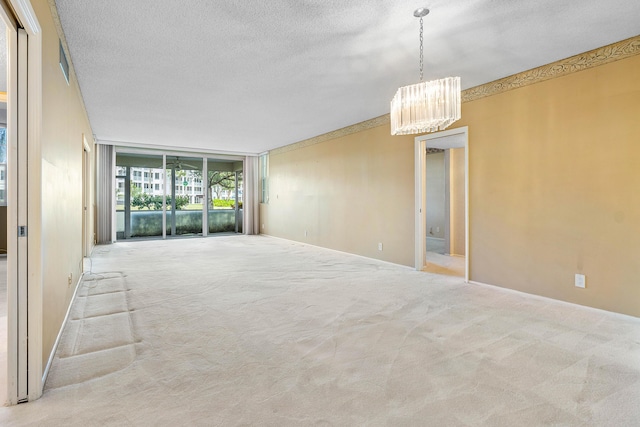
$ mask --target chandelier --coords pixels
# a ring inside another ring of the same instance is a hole
[[[414,12],[414,16],[420,18],[420,59],[419,63],[420,75],[420,83],[402,87],[398,89],[390,104],[391,135],[400,135],[413,134],[443,130],[461,117],[461,98],[460,77],[447,77],[442,79],[423,82],[423,17],[430,13],[428,8],[419,8]]]

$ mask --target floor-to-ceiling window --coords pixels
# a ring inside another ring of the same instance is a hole
[[[117,240],[136,238],[153,238],[199,236],[220,233],[242,233],[243,208],[243,159],[229,159],[210,158],[202,156],[165,154],[161,153],[145,154],[117,151],[116,156],[115,188],[116,234]]]

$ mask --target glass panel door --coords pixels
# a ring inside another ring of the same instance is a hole
[[[238,186],[236,179],[237,172],[242,170],[242,162],[226,160],[212,159],[208,159],[207,167],[208,173],[206,185],[206,191],[208,211],[208,234],[235,232],[241,232],[241,224],[238,229],[238,216],[241,212],[241,199],[236,200],[236,189]]]
[[[125,185],[127,181],[128,168],[125,166],[116,166],[116,203],[115,207],[116,213],[116,236],[118,240],[125,238],[125,199],[129,201],[129,196],[125,196]],[[128,233],[129,237],[130,233]]]
[[[163,181],[162,156],[121,153],[116,153],[116,225],[117,239],[162,237],[162,209]]]
[[[236,190],[234,195],[236,198],[236,203],[235,205],[236,209],[236,233],[243,233],[243,171],[236,171]]]
[[[202,235],[204,192],[202,173],[203,159],[196,157],[166,156],[167,178],[166,185],[171,191],[167,193],[167,236],[189,236]]]

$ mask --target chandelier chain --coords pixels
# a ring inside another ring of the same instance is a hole
[[[420,17],[420,32],[419,36],[420,44],[419,61],[420,81],[423,81],[423,19],[424,18]]]
[[[390,104],[391,135],[404,135],[438,131],[445,129],[461,117],[461,98],[460,77],[449,77],[425,82],[423,72],[424,65],[423,46],[423,17],[429,14],[429,9],[423,7],[415,10],[412,16],[420,18],[419,49],[419,60],[420,82],[416,84],[400,87],[397,91]]]

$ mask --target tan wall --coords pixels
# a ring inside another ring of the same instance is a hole
[[[307,147],[269,156],[269,204],[261,204],[261,222],[264,226],[262,233],[410,266],[414,265],[414,165],[414,136],[391,137],[388,126],[382,126]],[[378,242],[383,243],[383,251],[377,251]]]
[[[462,119],[452,127],[469,126],[470,210],[470,280],[492,284],[640,317],[640,261],[640,198],[635,196],[640,183],[640,55],[463,104]],[[271,203],[260,210],[266,233],[413,266],[414,153],[412,137],[390,137],[387,125],[271,157]],[[586,274],[587,289],[574,288],[574,273]],[[374,245],[381,240],[387,244],[383,252],[377,252]],[[305,228],[312,234],[306,239],[302,236]]]
[[[640,179],[640,55],[627,59],[463,104],[461,126],[469,125],[471,279],[604,309],[640,316],[640,263],[637,258],[640,248],[640,198],[636,196]],[[574,273],[586,274],[587,289],[574,288]]]
[[[465,256],[465,148],[449,149],[450,170],[450,228],[451,236],[450,253],[454,255]]]
[[[445,195],[445,151],[436,153],[430,153],[426,155],[426,236],[430,237],[443,239],[445,236]]]
[[[59,65],[59,40],[47,0],[31,1],[42,29],[43,44],[42,111],[42,211],[43,297],[43,363],[47,362],[82,270],[82,169],[83,133],[92,141],[92,132],[84,111],[75,79],[71,78],[71,85],[67,85]],[[73,283],[68,285],[68,277],[71,273]]]

